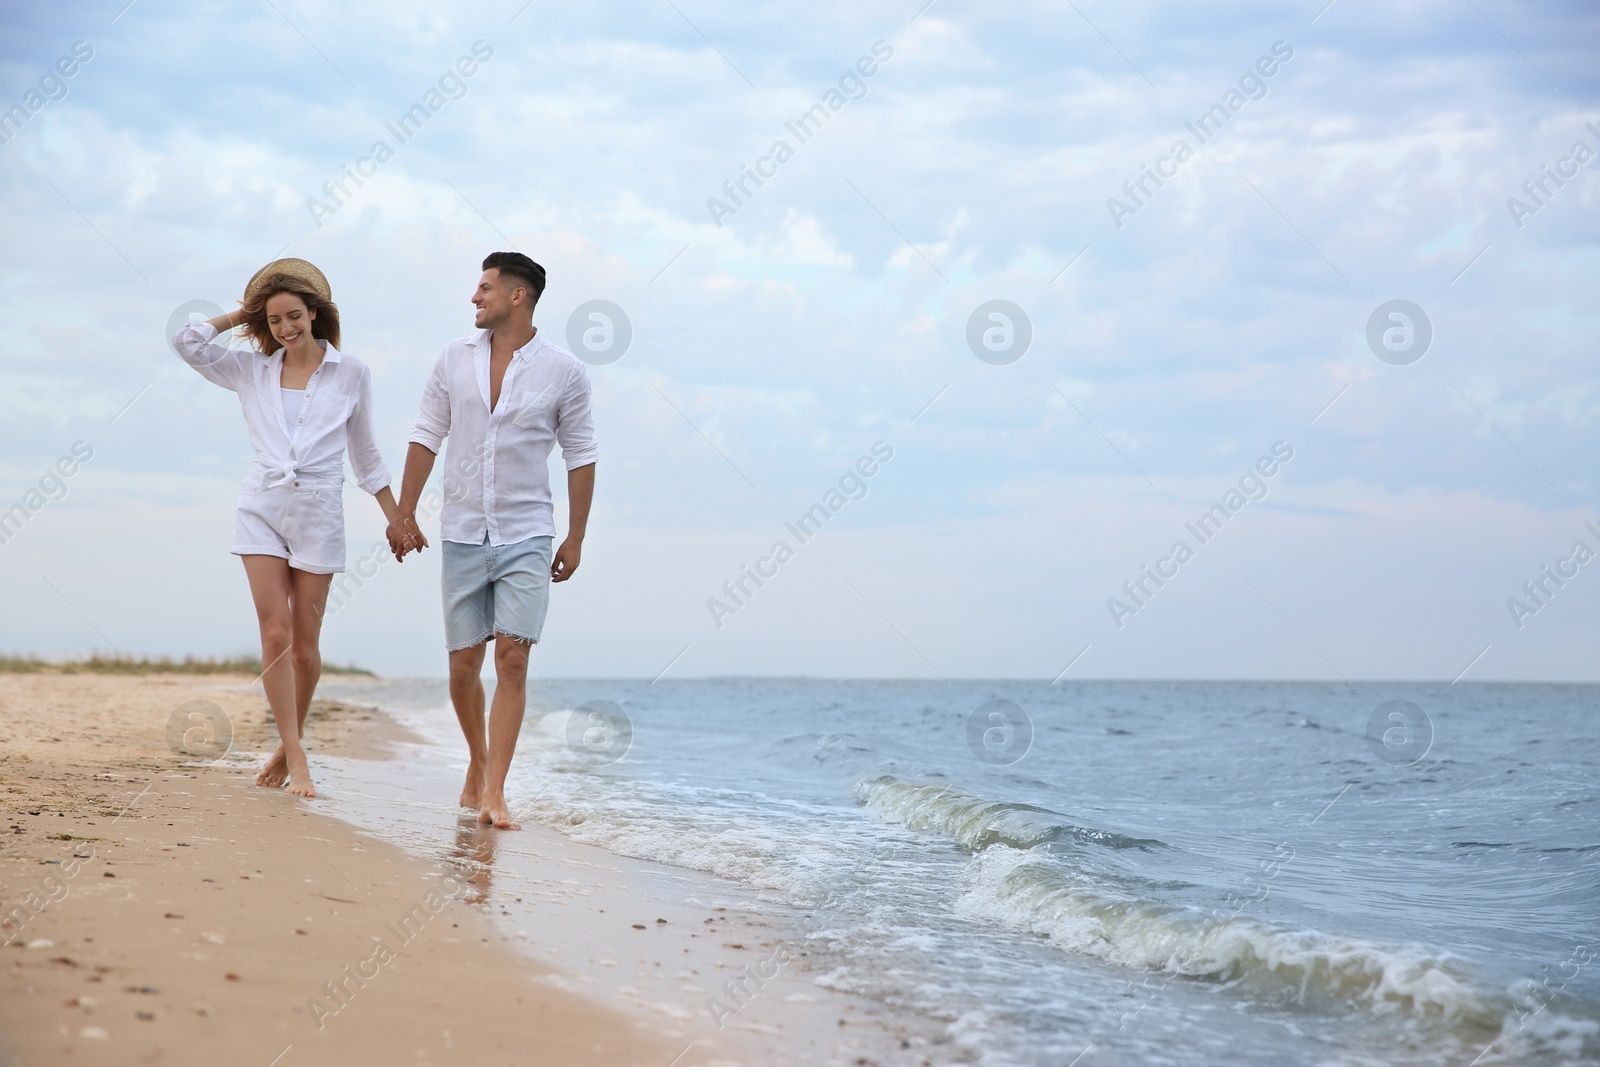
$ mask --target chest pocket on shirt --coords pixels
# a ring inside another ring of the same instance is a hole
[[[549,413],[556,405],[559,399],[554,385],[549,385],[536,394],[528,392],[512,419],[513,424],[524,429],[534,428],[545,422]]]
[[[342,395],[332,390],[319,389],[306,409],[307,417],[315,409],[319,423],[324,425],[341,426],[350,418],[358,399],[352,395]]]

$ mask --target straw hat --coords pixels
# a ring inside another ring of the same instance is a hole
[[[331,288],[325,276],[316,266],[305,260],[291,257],[276,260],[259,269],[248,282],[242,303],[248,303],[259,293],[267,278],[274,274],[286,274],[304,282],[324,299],[332,301]]]

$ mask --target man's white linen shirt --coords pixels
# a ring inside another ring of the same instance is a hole
[[[373,429],[371,373],[366,362],[319,339],[324,350],[323,361],[307,383],[296,419],[286,415],[281,388],[283,348],[268,357],[253,349],[226,348],[211,343],[217,332],[208,322],[192,322],[177,331],[173,344],[181,358],[208,380],[238,393],[255,459],[242,488],[249,493],[288,484],[339,486],[343,481],[343,460],[347,451],[359,488],[374,495],[392,482],[377,446]]]
[[[591,409],[591,388],[584,365],[568,351],[543,340],[538,334],[511,356],[495,407],[490,409],[491,332],[486,330],[446,345],[424,387],[419,413],[409,440],[437,454],[445,444],[444,495],[441,536],[447,541],[478,545],[487,540],[496,547],[555,533],[548,466],[551,449],[559,443],[567,471],[595,463],[598,456]]]

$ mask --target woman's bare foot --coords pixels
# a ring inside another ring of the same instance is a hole
[[[275,753],[270,757],[256,779],[256,783],[261,786],[273,788],[280,787],[288,780],[288,770],[284,747],[280,744]]]
[[[497,829],[510,830],[520,830],[520,825],[512,820],[507,806],[503,798],[486,800],[479,812],[478,818],[480,823],[491,824]]]
[[[463,790],[460,796],[459,805],[465,808],[479,808],[484,786],[483,772],[476,762],[471,762],[468,769]]]
[[[291,794],[313,799],[316,795],[303,750],[297,750],[294,754],[285,758],[289,768],[289,783],[286,790]]]

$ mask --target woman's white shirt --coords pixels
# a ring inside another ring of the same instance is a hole
[[[347,451],[359,488],[374,495],[392,482],[374,438],[370,368],[362,359],[339,351],[326,341],[317,341],[324,350],[323,362],[311,376],[295,416],[288,413],[287,390],[281,389],[282,349],[267,357],[252,349],[232,349],[211,343],[217,333],[209,323],[193,322],[179,329],[173,343],[181,358],[208,380],[238,393],[255,459],[243,487],[248,492],[290,483],[337,485],[343,482],[343,459]]]

